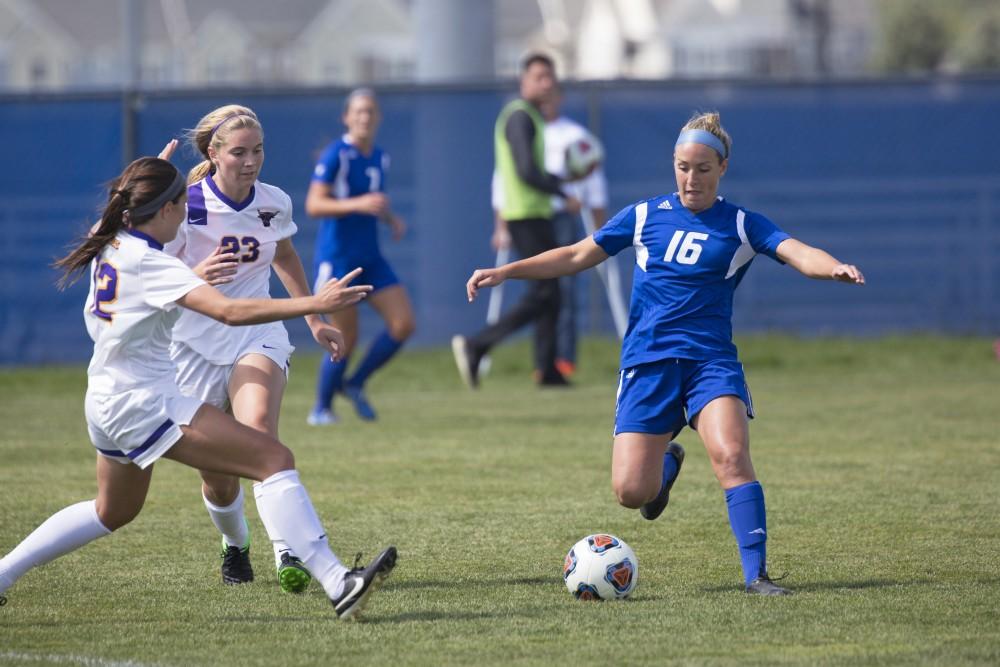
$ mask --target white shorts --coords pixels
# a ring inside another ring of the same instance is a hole
[[[92,443],[100,454],[123,463],[133,463],[144,469],[151,465],[183,436],[180,426],[190,424],[203,402],[183,395],[171,379],[109,395],[88,390],[85,400],[85,414]]]
[[[235,364],[222,365],[213,363],[184,343],[173,342],[170,347],[170,356],[176,367],[176,384],[182,393],[214,406],[222,410],[227,410],[229,406],[229,380]],[[287,334],[283,328],[279,330],[263,329],[260,336],[252,337],[236,357],[236,361],[249,354],[259,354],[269,358],[288,376],[290,365],[290,358],[295,348],[289,343]]]

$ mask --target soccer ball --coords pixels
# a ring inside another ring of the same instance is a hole
[[[565,154],[567,170],[572,177],[580,177],[588,173],[597,165],[603,161],[604,151],[600,141],[588,132],[586,135],[575,140],[566,149]]]
[[[623,540],[608,534],[594,534],[583,538],[571,548],[565,558],[563,569],[563,575],[567,588],[578,600],[609,600],[625,598],[634,590],[638,582],[638,561],[634,552]]]

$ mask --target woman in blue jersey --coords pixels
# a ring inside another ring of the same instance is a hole
[[[357,340],[358,316],[356,308],[342,310],[332,317],[333,324],[344,333],[346,347],[342,360],[323,359],[320,366],[315,405],[307,420],[310,425],[334,424],[333,397],[338,390],[351,401],[359,417],[367,422],[376,419],[376,414],[366,397],[363,387],[371,375],[391,359],[413,332],[415,326],[412,306],[406,291],[378,247],[378,221],[389,224],[394,240],[400,240],[406,229],[402,219],[391,210],[390,201],[384,190],[389,157],[374,143],[380,119],[379,107],[373,90],[363,88],[353,91],[347,98],[342,119],[347,130],[343,137],[327,147],[316,165],[306,201],[306,211],[310,216],[321,218],[315,253],[316,280],[318,284],[333,276],[342,276],[355,267],[362,267],[364,281],[373,285],[374,291],[368,300],[384,321],[386,328],[372,342],[365,355],[349,377],[344,378],[348,362]]]
[[[683,460],[683,449],[671,441],[686,424],[697,430],[706,448],[716,476],[725,493],[730,523],[740,554],[747,593],[782,596],[791,592],[773,583],[767,575],[765,554],[767,533],[763,490],[756,477],[750,456],[748,418],[754,417],[751,399],[732,339],[731,319],[733,294],[755,255],[761,253],[812,278],[864,285],[864,276],[855,266],[841,263],[826,252],[793,239],[765,217],[737,206],[717,196],[719,182],[728,167],[731,142],[716,113],[694,115],[680,131],[674,150],[674,168],[678,192],[656,197],[627,206],[592,236],[582,241],[494,269],[478,269],[467,283],[468,299],[473,300],[480,288],[495,286],[509,278],[548,279],[582,271],[633,245],[636,257],[628,330],[623,342],[613,444],[612,485],[621,505],[640,509],[645,519],[655,519],[663,511]]]

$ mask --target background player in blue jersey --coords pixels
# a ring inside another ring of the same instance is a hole
[[[377,417],[364,392],[364,385],[371,375],[392,358],[415,329],[413,310],[407,292],[379,249],[377,226],[380,220],[389,224],[394,240],[401,239],[406,228],[400,217],[393,213],[385,189],[389,158],[374,142],[380,120],[380,110],[373,90],[363,88],[352,91],[345,103],[343,118],[347,133],[324,150],[316,166],[306,201],[306,211],[311,216],[321,218],[315,253],[316,282],[320,284],[332,276],[343,276],[355,267],[363,268],[362,279],[375,287],[368,301],[385,322],[386,328],[371,344],[364,357],[346,380],[345,371],[359,333],[357,308],[344,309],[332,317],[334,325],[343,332],[346,348],[341,360],[323,359],[320,366],[315,405],[307,420],[312,426],[335,423],[332,403],[335,392],[340,391],[352,402],[359,417],[369,421]]]
[[[683,450],[669,441],[687,424],[696,429],[705,446],[717,478],[725,492],[730,522],[739,550],[747,593],[782,596],[791,592],[773,583],[767,575],[765,546],[767,536],[764,497],[750,458],[748,419],[754,417],[751,399],[732,339],[731,318],[734,292],[756,254],[762,253],[810,277],[864,285],[864,275],[853,265],[843,264],[824,251],[794,240],[762,215],[743,209],[717,196],[718,185],[727,168],[731,142],[716,113],[695,115],[683,128],[674,147],[674,167],[678,192],[629,205],[588,239],[494,269],[477,269],[467,283],[468,298],[474,300],[479,288],[495,286],[507,278],[547,279],[578,272],[596,265],[629,246],[635,247],[636,259],[628,329],[623,343],[613,445],[612,485],[621,505],[640,509],[645,518],[654,519],[664,510],[683,459]]]

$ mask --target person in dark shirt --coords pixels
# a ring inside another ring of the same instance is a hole
[[[562,179],[545,171],[544,120],[538,108],[555,94],[556,78],[553,60],[542,54],[531,54],[523,61],[520,83],[520,96],[506,105],[499,114],[494,131],[495,165],[504,193],[503,207],[497,217],[497,225],[506,229],[515,248],[522,257],[529,257],[556,247],[551,197],[564,197],[567,211],[579,212],[580,202],[562,192]],[[457,335],[452,338],[453,353],[461,378],[471,388],[478,387],[480,360],[500,341],[529,323],[535,322],[534,356],[536,382],[542,386],[565,386],[569,383],[556,367],[556,331],[560,305],[558,281],[552,279],[533,281],[521,300],[494,323],[469,337]]]

